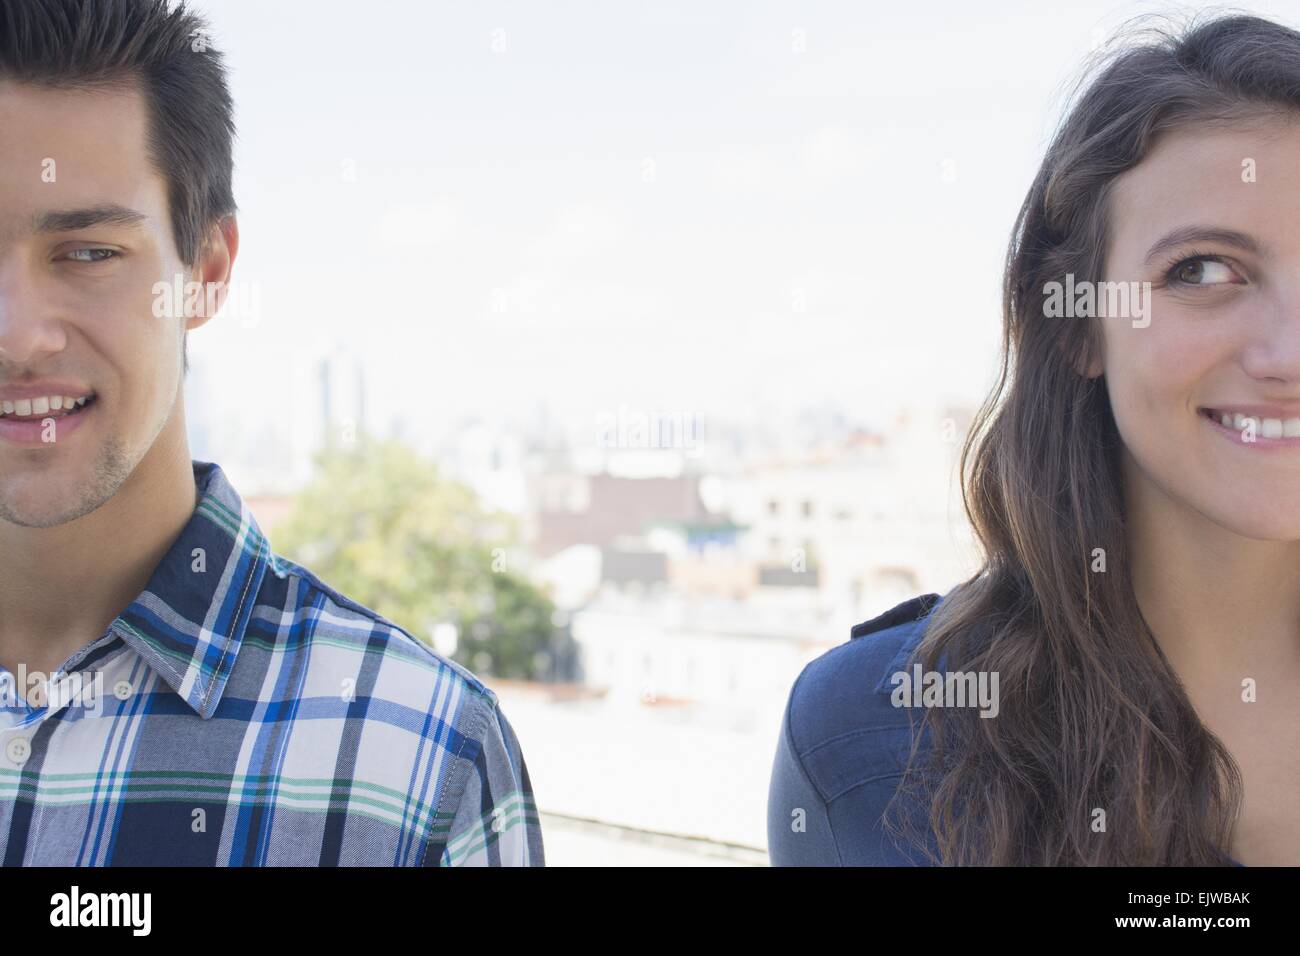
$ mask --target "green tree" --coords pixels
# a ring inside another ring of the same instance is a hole
[[[510,556],[518,553],[516,528],[508,516],[485,511],[469,488],[441,477],[434,465],[400,442],[362,436],[349,448],[331,448],[317,455],[315,478],[296,497],[290,515],[273,530],[275,550],[307,568],[340,592],[374,610],[428,643],[437,624],[453,623],[459,632],[455,659],[473,669],[506,678],[533,679],[546,676],[554,639],[553,604],[547,596],[513,568]]]

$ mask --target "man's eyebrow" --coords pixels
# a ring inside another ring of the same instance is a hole
[[[34,231],[44,233],[74,231],[103,225],[126,226],[136,226],[149,218],[143,213],[115,203],[105,203],[80,209],[44,212],[34,217]]]
[[[1232,246],[1257,255],[1267,255],[1266,248],[1250,235],[1235,230],[1197,225],[1189,225],[1171,231],[1152,245],[1144,262],[1148,264],[1160,253],[1189,242],[1213,242]]]

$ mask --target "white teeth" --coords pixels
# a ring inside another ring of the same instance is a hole
[[[84,405],[90,396],[79,397],[54,395],[0,402],[0,414],[20,416],[45,415],[52,411],[70,411],[77,407]]]
[[[1284,419],[1250,416],[1237,412],[1221,412],[1218,417],[1222,425],[1240,431],[1250,429],[1254,435],[1264,438],[1300,437],[1300,417]]]

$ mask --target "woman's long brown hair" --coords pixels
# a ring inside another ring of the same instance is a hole
[[[934,862],[957,865],[1223,865],[1241,797],[1240,774],[1225,747],[1204,727],[1138,608],[1129,571],[1118,436],[1104,380],[1080,374],[1100,347],[1095,321],[1044,317],[1045,284],[1104,280],[1110,186],[1118,175],[1140,163],[1160,135],[1179,127],[1234,124],[1271,116],[1300,118],[1300,32],[1250,16],[1221,16],[1172,28],[1143,26],[1132,42],[1103,52],[1092,81],[1081,84],[1018,213],[1004,268],[1002,353],[998,381],[979,410],[961,452],[962,499],[983,553],[982,569],[952,589],[931,616],[915,659],[933,669],[998,673],[1000,696],[998,716],[984,719],[975,708],[925,708],[899,794],[923,809],[936,849],[926,851]],[[908,800],[894,800],[885,818],[894,835],[925,845],[914,815],[897,812]],[[1099,548],[1105,553],[1105,572],[1095,570]],[[932,747],[923,761],[921,744],[926,735]]]

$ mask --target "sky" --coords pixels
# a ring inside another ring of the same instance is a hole
[[[399,421],[416,433],[468,418],[528,420],[542,406],[554,418],[588,421],[624,408],[775,420],[800,407],[833,402],[855,415],[923,401],[978,403],[995,377],[1000,328],[1001,267],[1014,218],[1085,59],[1121,23],[1143,13],[1187,13],[1204,5],[1016,0],[921,2],[452,2],[206,0],[215,43],[229,58],[239,131],[235,178],[242,240],[234,277],[243,302],[190,336],[190,356],[219,387],[203,396],[208,412],[241,422],[301,389],[312,358],[327,348],[353,355],[366,367],[371,425]],[[1291,0],[1235,5],[1297,25]]]

